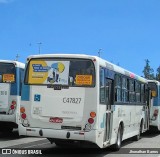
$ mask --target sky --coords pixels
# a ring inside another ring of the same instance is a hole
[[[150,61],[150,65],[155,71],[160,65],[160,0],[0,0],[0,59],[11,60],[15,60],[17,53],[19,56],[18,60],[25,63],[26,59],[29,55],[41,54],[62,53],[77,54],[98,55],[98,51],[100,50],[100,55],[103,59],[107,60],[143,77],[143,72],[146,58]]]

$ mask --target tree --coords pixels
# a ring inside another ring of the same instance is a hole
[[[147,79],[155,79],[154,74],[154,70],[150,67],[149,63],[151,62],[147,59],[145,60],[146,64],[143,71],[144,77]]]
[[[156,80],[160,81],[160,65],[157,69],[156,78]]]

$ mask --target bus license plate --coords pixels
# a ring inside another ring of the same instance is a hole
[[[63,121],[63,119],[62,118],[54,117],[50,117],[49,122],[54,123],[62,123]]]

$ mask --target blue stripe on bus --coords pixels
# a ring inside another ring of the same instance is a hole
[[[11,83],[10,94],[11,95],[19,95],[18,90],[18,83],[17,82],[12,84]]]
[[[30,97],[30,87],[31,86],[27,85],[22,84],[22,93],[21,100],[24,101],[29,101]]]
[[[16,77],[15,83],[11,83],[10,94],[11,95],[19,95],[20,97],[21,93],[21,77],[22,69],[20,68],[16,68],[16,75],[15,79]]]
[[[159,101],[160,99],[160,87],[159,85],[158,91]]]
[[[158,97],[154,98],[153,105],[154,106],[160,106],[160,85],[158,88]]]
[[[158,98],[156,98],[158,97],[154,98],[153,102],[153,106],[159,106],[160,104],[158,104]]]

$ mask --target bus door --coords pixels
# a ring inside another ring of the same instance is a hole
[[[148,122],[148,124],[149,126],[151,121],[152,121],[153,115],[157,115],[158,113],[156,108],[153,108],[153,101],[154,97],[156,99],[158,99],[158,90],[156,82],[152,81],[154,82],[148,82],[148,92],[147,97],[148,95],[147,99],[148,111],[148,119],[149,117]],[[149,127],[148,125],[148,130],[149,128]]]
[[[143,107],[144,115],[144,129],[143,127],[144,131],[145,131],[149,129],[149,118],[150,118],[149,114],[149,110],[151,102],[151,100],[150,102],[151,98],[150,93],[151,95],[150,90],[147,90],[146,88],[146,94],[145,92],[146,96],[145,95],[146,99],[146,102]]]
[[[112,123],[113,114],[111,108],[111,106],[113,102],[112,99],[113,101],[113,80],[109,79],[106,79],[105,90],[105,94],[106,110],[106,120],[105,131],[104,142],[109,141],[111,137]]]
[[[149,128],[150,115],[151,101],[151,92],[150,88],[146,87],[145,91],[146,93],[145,92],[146,96],[146,99],[147,103],[145,103],[144,107],[143,105],[144,111],[144,115],[145,113],[144,118],[144,130],[148,130]]]
[[[145,111],[145,123],[144,128],[145,130],[149,130],[150,116],[151,100],[151,90],[147,89],[147,104],[145,108],[146,108]]]

